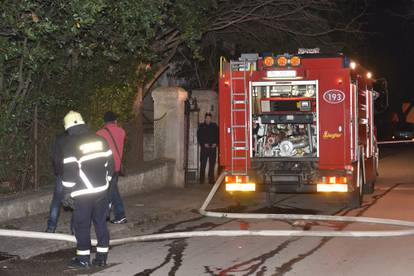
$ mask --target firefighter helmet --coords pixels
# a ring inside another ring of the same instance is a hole
[[[65,130],[76,125],[85,124],[85,123],[80,113],[71,110],[71,111],[68,112],[64,118],[64,126]]]

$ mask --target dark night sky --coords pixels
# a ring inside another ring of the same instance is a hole
[[[414,61],[414,16],[411,16],[411,21],[403,16],[410,12],[414,15],[414,1],[408,0],[370,0],[367,16],[368,23],[366,29],[369,33],[367,40],[364,44],[359,54],[361,60],[369,69],[373,71],[375,77],[379,78],[384,77],[388,80],[391,101],[394,105],[403,100],[410,100],[414,101],[414,75],[412,77]]]

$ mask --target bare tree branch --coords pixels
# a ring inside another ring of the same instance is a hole
[[[149,92],[151,88],[154,84],[165,71],[170,67],[170,63],[172,59],[175,55],[177,51],[177,49],[180,44],[181,43],[176,43],[175,47],[171,51],[168,57],[165,58],[152,77],[151,80],[146,83],[144,87],[143,93],[143,97],[145,97],[148,92]]]
[[[215,23],[213,23],[212,27],[208,30],[211,31],[216,31],[227,28],[228,27],[235,24],[242,22],[251,15],[257,10],[275,1],[276,0],[269,0],[262,3],[258,2],[260,3],[255,7],[250,10],[250,11],[243,15],[243,14],[238,18],[233,19],[223,25],[221,22]]]

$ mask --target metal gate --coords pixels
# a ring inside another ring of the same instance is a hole
[[[184,149],[185,151],[184,155],[185,181],[185,185],[197,183],[199,178],[199,159],[200,154],[199,149],[197,138],[197,132],[199,121],[199,116],[200,110],[197,103],[197,99],[190,95],[185,104],[185,145]]]

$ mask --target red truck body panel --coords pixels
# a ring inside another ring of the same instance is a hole
[[[229,72],[232,66],[224,66],[219,79],[220,144],[219,161],[226,171],[234,173],[242,169],[247,163],[247,169],[251,169],[252,165],[253,114],[255,109],[252,96],[254,86],[259,85],[284,85],[289,84],[293,85],[306,81],[316,82],[316,99],[309,99],[311,105],[310,110],[302,111],[296,110],[294,102],[300,102],[307,99],[302,97],[262,97],[261,101],[277,102],[283,108],[290,105],[293,109],[289,112],[292,116],[312,113],[316,113],[316,119],[313,123],[313,127],[317,128],[318,142],[317,154],[314,159],[318,166],[318,170],[345,171],[356,164],[358,148],[363,147],[365,159],[372,158],[375,146],[374,137],[373,102],[372,80],[366,77],[367,71],[361,67],[353,70],[346,63],[347,59],[342,56],[326,57],[308,57],[302,56],[300,66],[281,68],[276,67],[268,68],[263,67],[263,59],[259,58],[254,65],[254,69]],[[285,70],[296,71],[295,78],[267,78],[268,71],[282,71]],[[248,152],[241,150],[235,150],[234,142],[248,140]],[[246,100],[246,111],[235,112],[236,108],[243,109],[243,100]],[[273,111],[268,113],[274,115],[288,113],[285,111]],[[231,101],[232,97],[231,89],[233,89],[233,106]],[[248,161],[242,159],[245,155]],[[241,127],[233,127],[237,124]],[[245,89],[246,94],[242,95]]]

